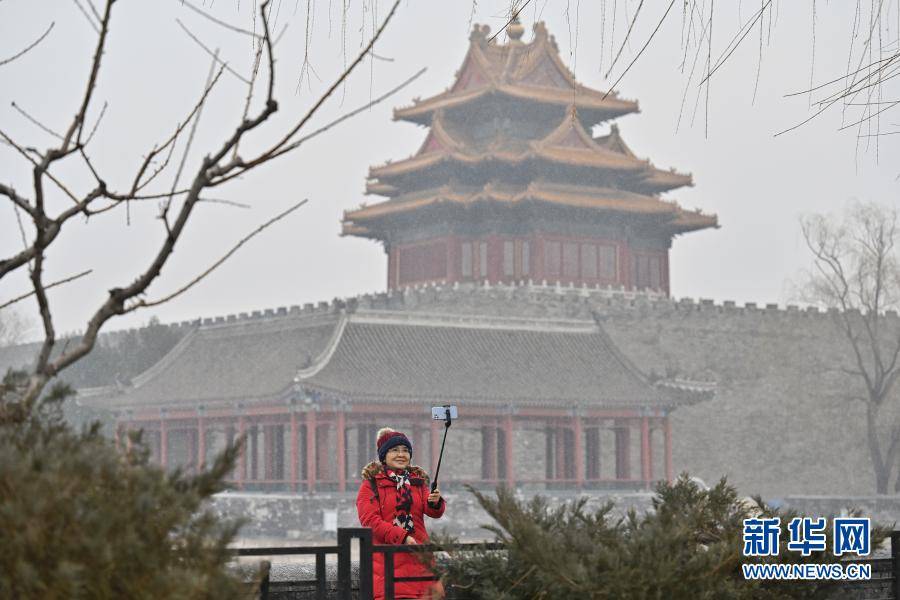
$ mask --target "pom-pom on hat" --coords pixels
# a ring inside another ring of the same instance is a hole
[[[408,447],[411,457],[412,455],[413,447],[408,437],[401,432],[388,428],[382,428],[377,433],[377,439],[376,444],[378,457],[380,462],[384,462],[388,451],[394,447],[402,445]]]

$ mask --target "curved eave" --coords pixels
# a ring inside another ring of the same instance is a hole
[[[596,123],[633,113],[640,112],[638,102],[608,96],[605,98],[598,92],[579,86],[574,93],[570,90],[510,84],[484,86],[457,92],[449,91],[418,102],[411,106],[394,109],[393,116],[395,120],[404,120],[424,125],[429,125],[435,112],[440,109],[451,109],[461,107],[482,97],[494,93],[517,99],[538,103],[552,104],[563,107],[574,105],[578,108],[579,114]]]
[[[378,181],[368,181],[366,184],[365,192],[368,196],[369,194],[387,196],[393,196],[399,193],[400,191],[397,187]]]
[[[656,382],[656,387],[667,397],[673,405],[691,405],[714,399],[718,390],[718,384],[715,382],[703,381],[692,381],[673,379],[669,379]]]
[[[673,234],[678,234],[710,228],[719,228],[717,215],[709,215],[698,212],[691,212],[681,210],[676,218],[671,222],[667,224],[667,229]]]
[[[682,213],[678,205],[651,197],[617,191],[606,198],[597,193],[591,194],[575,190],[530,188],[519,192],[510,193],[497,190],[485,190],[475,193],[465,193],[446,190],[439,190],[424,196],[402,200],[390,200],[344,213],[342,234],[376,238],[380,238],[378,231],[382,222],[387,219],[440,206],[455,206],[463,208],[484,203],[496,203],[503,206],[512,207],[526,202],[619,214],[677,220]]]
[[[649,192],[656,193],[663,192],[682,187],[693,187],[693,180],[691,174],[685,174],[672,171],[664,171],[651,167],[651,171],[640,183],[640,187]]]
[[[443,163],[454,163],[471,166],[495,162],[508,165],[518,165],[530,161],[542,160],[558,164],[609,170],[623,172],[636,172],[649,167],[645,161],[641,161],[607,151],[601,153],[594,150],[562,147],[544,147],[537,149],[520,153],[500,151],[487,152],[475,155],[456,152],[447,153],[435,152],[376,167],[370,168],[369,178],[378,180],[383,184],[390,185],[387,180],[434,167]]]

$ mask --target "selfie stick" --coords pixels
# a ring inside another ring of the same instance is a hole
[[[435,472],[434,478],[431,484],[431,491],[434,492],[437,487],[438,477],[445,445],[447,434],[451,424],[450,410],[448,406],[446,409],[444,422],[445,428],[439,458]]]

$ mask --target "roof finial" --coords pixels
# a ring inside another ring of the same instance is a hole
[[[524,27],[521,23],[517,13],[507,26],[506,29],[507,34],[511,41],[519,42],[524,33]]]
[[[475,24],[472,32],[470,35],[470,41],[478,43],[483,44],[487,43],[487,39],[490,33],[490,25],[485,25]]]

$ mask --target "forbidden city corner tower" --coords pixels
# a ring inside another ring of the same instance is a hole
[[[682,209],[676,202],[660,198],[661,193],[692,184],[691,175],[657,168],[633,154],[614,123],[606,135],[592,137],[593,127],[639,110],[636,102],[581,85],[560,59],[558,47],[542,22],[535,24],[531,42],[522,42],[524,27],[515,20],[507,28],[507,44],[491,41],[488,26],[474,26],[469,49],[450,89],[394,111],[394,118],[425,126],[429,130],[415,156],[371,168],[365,193],[388,198],[344,213],[343,234],[381,240],[388,256],[387,287],[391,289],[424,284],[450,284],[469,281],[512,282],[528,280],[591,286],[610,286],[669,293],[669,249],[675,235],[717,226],[717,216]]]

